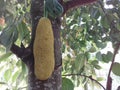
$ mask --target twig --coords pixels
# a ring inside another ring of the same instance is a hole
[[[104,89],[102,90],[106,90],[104,86],[96,80],[91,77],[93,76],[89,76],[78,74],[68,74],[64,75],[61,76],[72,76],[74,75],[75,77],[75,75],[77,76],[81,76],[91,79],[91,80],[96,82],[98,84]]]
[[[112,62],[110,67],[109,72],[107,78],[106,90],[111,90],[112,88],[112,78],[110,76],[112,69],[115,59],[115,57],[119,49],[120,45],[120,43],[117,43],[115,48],[114,51]],[[115,26],[113,23],[114,20],[110,21],[108,14],[107,14],[103,5],[101,1],[99,1],[99,3],[104,13],[105,14],[108,21],[108,23],[110,26],[111,31],[117,28]],[[118,31],[119,31],[119,30],[118,29]]]
[[[116,49],[115,47],[113,57],[112,61],[109,71],[108,75],[107,80],[106,90],[111,90],[112,84],[112,78],[110,76],[112,69],[115,59],[115,57],[120,47],[120,43],[119,42],[116,46]]]

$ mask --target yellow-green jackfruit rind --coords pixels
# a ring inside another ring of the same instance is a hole
[[[43,17],[39,20],[36,30],[36,34],[34,42],[33,50],[34,56],[34,69],[36,77],[41,80],[45,80],[49,78],[52,74],[52,73],[54,70],[55,63],[54,56],[54,38],[53,34],[52,27],[51,23],[49,19],[45,17]]]

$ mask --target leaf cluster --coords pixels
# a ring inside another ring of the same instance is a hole
[[[63,17],[62,30],[61,32],[63,45],[62,44],[63,62],[63,75],[68,74],[77,74],[75,73],[82,75],[92,76],[94,79],[99,80],[99,76],[98,77],[96,71],[101,69],[103,67],[99,64],[102,63],[108,63],[112,61],[113,57],[113,52],[109,50],[104,52],[101,52],[108,46],[108,42],[109,42],[113,43],[111,45],[113,48],[114,50],[115,45],[120,42],[120,32],[120,16],[119,12],[120,8],[118,5],[119,5],[119,0],[109,0],[104,3],[101,1],[97,3],[92,5],[82,6],[79,8],[78,8],[71,10]],[[80,86],[82,85],[84,89],[85,87],[83,86],[87,85],[94,86],[90,88],[94,88],[100,86],[91,80],[85,77],[70,75],[72,76],[69,76],[74,83],[75,87],[76,85]],[[113,74],[115,72],[117,71],[113,70]],[[113,69],[117,67],[118,66],[114,67],[113,68]],[[101,80],[103,80],[103,76],[102,78]],[[107,7],[104,6],[106,5]],[[111,4],[111,8],[110,6]]]
[[[30,9],[30,0],[0,0],[0,18],[4,19],[5,23],[4,26],[0,27],[0,88],[2,88],[4,90],[17,90],[26,89],[27,87],[27,74],[28,72],[25,64],[18,58],[9,51],[13,43],[17,44],[19,47],[21,44],[21,43],[25,45],[27,47],[30,42],[31,35],[30,37],[31,32],[31,28]],[[6,50],[8,51],[6,54]]]

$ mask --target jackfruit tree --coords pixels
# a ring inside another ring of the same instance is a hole
[[[120,0],[8,0],[10,1],[4,0],[0,0],[0,60],[1,64],[0,65],[0,74],[1,72],[0,79],[0,87],[5,88],[2,90],[73,90],[77,87],[81,87],[85,90],[89,90],[90,87],[93,90],[99,89],[100,90],[112,90],[119,89],[120,86],[119,83],[114,87],[112,87],[114,78],[111,74],[118,76],[120,76],[119,67],[120,67],[120,63],[115,61],[115,58],[118,53],[120,45],[120,12],[119,14],[120,8]],[[103,67],[100,63],[106,64],[111,63],[108,68],[108,73],[107,77],[105,76],[99,76],[96,71],[100,71]],[[111,45],[112,49],[107,50],[103,52],[101,51],[104,49],[109,45],[107,44]],[[100,81],[104,81],[104,78],[107,78],[104,86]]]

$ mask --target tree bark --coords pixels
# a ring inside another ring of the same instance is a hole
[[[62,61],[61,48],[60,33],[60,19],[58,18],[55,20],[51,20],[52,24],[53,31],[54,35],[54,43],[55,41],[54,45],[55,61],[55,67],[54,71],[52,75],[48,80],[44,81],[39,80],[35,77],[34,72],[34,58],[33,53],[24,58],[24,60],[23,61],[27,59],[28,62],[26,63],[28,67],[29,71],[28,76],[28,90],[61,90],[62,85],[61,84],[61,69],[62,65],[61,67],[62,63],[61,65]],[[43,1],[45,0],[31,0],[31,10],[32,26],[32,34],[30,46],[33,52],[33,46],[35,35],[36,28],[38,21],[43,15]]]

